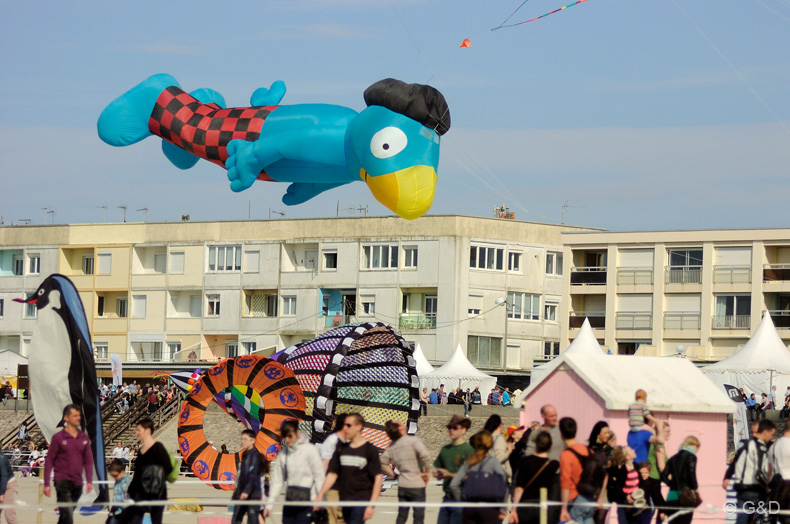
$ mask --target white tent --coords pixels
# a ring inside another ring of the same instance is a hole
[[[561,355],[549,362],[540,365],[532,369],[530,380],[530,390],[539,383],[555,369],[561,365],[569,355],[584,355],[601,356],[605,355],[595,336],[587,318],[586,317],[577,335],[569,346]],[[514,400],[514,407],[520,408],[522,398],[526,396],[526,390]]]
[[[446,390],[454,389],[460,387],[465,391],[468,387],[472,390],[479,386],[483,404],[487,403],[488,394],[496,385],[497,379],[480,371],[469,362],[459,344],[456,350],[447,362],[438,368],[427,374],[419,377],[421,388],[426,387],[430,390],[434,388],[439,388],[441,384],[445,384]]]
[[[719,362],[705,366],[702,370],[712,381],[722,387],[726,384],[739,388],[743,387],[747,394],[755,393],[758,398],[764,393],[770,394],[771,385],[777,386],[778,400],[783,400],[785,388],[790,385],[790,352],[777,333],[769,313],[766,312],[760,324],[753,335],[744,346],[729,357]]]
[[[419,343],[417,343],[413,355],[416,361],[416,370],[419,377],[423,376],[434,371],[434,367],[428,361],[423,352]]]

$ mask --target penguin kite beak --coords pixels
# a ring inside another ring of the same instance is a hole
[[[27,304],[36,304],[37,302],[37,296],[34,295],[34,296],[28,299],[23,299],[17,298],[11,299],[15,302]]]

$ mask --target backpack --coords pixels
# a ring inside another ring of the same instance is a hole
[[[481,471],[484,463],[493,457],[488,456],[476,465],[478,469],[469,469],[464,480],[462,496],[464,500],[474,502],[499,502],[504,501],[508,490],[507,482],[504,476],[498,473],[488,473]]]
[[[608,459],[606,455],[599,452],[595,452],[588,447],[588,456],[582,455],[571,448],[566,448],[570,451],[577,457],[582,467],[582,473],[579,481],[576,487],[579,494],[592,499],[596,499],[599,495],[603,487],[608,463]]]

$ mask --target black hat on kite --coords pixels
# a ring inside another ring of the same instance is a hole
[[[367,106],[378,105],[408,117],[435,131],[441,136],[449,130],[451,122],[448,104],[442,94],[436,89],[428,85],[416,84],[408,84],[399,80],[388,78],[375,83],[365,90],[364,97]]]

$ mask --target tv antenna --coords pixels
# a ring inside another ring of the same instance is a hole
[[[18,219],[18,222],[24,225],[31,225],[32,221],[32,219],[28,218],[24,219]]]
[[[125,224],[126,220],[126,214],[127,206],[125,205],[121,205],[116,207],[123,210],[123,221]]]
[[[44,224],[46,224],[50,214],[51,216],[52,214],[52,224],[54,224],[55,218],[56,208],[46,206],[41,209],[45,212],[45,220]]]
[[[103,211],[103,220],[106,224],[106,218],[108,206],[105,203],[104,205],[96,206],[96,208],[104,210]]]
[[[149,209],[147,206],[136,210],[138,212],[145,212],[145,222],[148,222],[149,216]]]
[[[285,217],[286,215],[286,213],[277,211],[270,208],[269,209],[269,219],[271,219],[272,213],[281,217]]]
[[[564,201],[566,202],[562,205],[561,224],[565,224],[564,219],[566,209],[572,208],[575,209],[585,209],[585,207],[583,206],[572,206],[568,205],[568,201]]]
[[[368,210],[368,206],[366,205],[360,205],[357,209],[363,216],[367,217]]]

